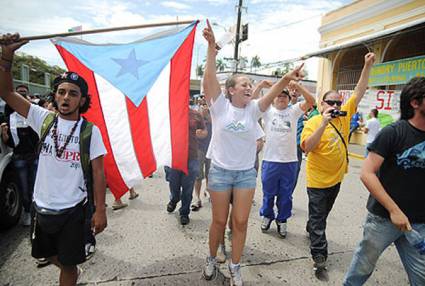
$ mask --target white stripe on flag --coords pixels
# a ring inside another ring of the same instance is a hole
[[[143,179],[142,173],[139,166],[133,143],[126,104],[126,98],[120,91],[99,75],[95,74],[95,77],[98,89],[100,101],[113,155],[121,176],[128,187],[133,187],[139,185]]]
[[[156,160],[157,168],[160,166],[171,166],[172,149],[171,144],[171,137],[169,100],[170,88],[169,90],[170,80],[170,62],[163,70],[150,90],[147,95],[147,101],[151,139],[154,155]]]

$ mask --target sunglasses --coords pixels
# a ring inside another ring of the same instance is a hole
[[[336,104],[337,106],[341,106],[342,105],[342,101],[338,100],[324,100],[324,102],[331,106],[334,106]]]

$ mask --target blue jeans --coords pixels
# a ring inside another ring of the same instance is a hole
[[[34,160],[14,159],[13,163],[18,176],[19,181],[19,185],[23,198],[23,203],[24,211],[29,213],[31,205],[32,200],[35,181],[37,168],[38,164],[38,159]]]
[[[280,222],[284,222],[291,216],[292,206],[292,195],[296,178],[296,174],[298,166],[298,162],[292,162],[284,163],[264,161],[262,163],[262,174],[263,196],[263,203],[259,214],[270,219],[275,219],[274,207],[276,198],[276,204],[278,211],[276,221]]]
[[[409,244],[403,233],[392,224],[390,219],[381,217],[373,214],[369,212],[366,218],[364,225],[363,238],[355,251],[349,268],[344,279],[343,285],[363,285],[373,272],[377,261],[382,252],[390,245],[394,242],[403,265],[407,273],[409,281],[411,286],[420,285],[425,285],[425,256],[419,254],[417,250]],[[411,226],[425,237],[425,223],[413,224]]]
[[[208,190],[211,192],[226,192],[230,190],[239,189],[255,189],[256,185],[256,179],[257,173],[255,168],[244,170],[230,170],[219,167],[211,163],[208,180]]]
[[[188,173],[186,176],[182,171],[174,169],[167,167],[165,169],[166,175],[166,179],[169,183],[170,193],[170,201],[176,204],[181,200],[181,207],[179,210],[180,216],[184,216],[189,215],[190,211],[190,205],[192,200],[192,196],[195,179],[196,179],[199,173],[199,161],[196,159],[192,159],[188,161]]]

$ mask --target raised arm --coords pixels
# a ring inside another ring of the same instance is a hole
[[[293,70],[287,73],[278,81],[272,86],[266,95],[262,97],[259,101],[259,107],[262,112],[266,111],[273,101],[275,97],[276,97],[281,93],[284,88],[288,86],[289,82],[292,80],[297,81],[303,78],[302,67],[303,69],[304,64],[301,64],[301,65],[297,67]]]
[[[311,108],[315,103],[315,99],[313,95],[302,85],[299,82],[293,81],[292,80],[289,84],[289,88],[299,93],[303,96],[305,100],[300,106],[301,108],[304,112]]]
[[[216,72],[216,56],[217,52],[216,48],[215,37],[212,29],[208,20],[207,21],[207,27],[203,31],[203,37],[207,40],[208,44],[207,55],[205,69],[203,79],[203,87],[206,100],[209,105],[212,99],[214,101],[221,93],[220,85],[217,79]]]
[[[375,54],[370,52],[365,55],[364,60],[364,65],[358,82],[355,88],[354,94],[356,95],[356,108],[362,99],[366,91],[368,86],[368,82],[370,71],[375,61]]]
[[[11,70],[13,62],[14,52],[28,42],[20,40],[19,34],[6,34],[1,37],[0,41],[1,43],[2,53],[0,61],[0,97],[14,110],[26,118],[30,109],[31,103],[24,98],[15,92],[14,93],[13,84]]]
[[[254,88],[251,98],[254,99],[256,99],[260,97],[260,92],[265,88],[270,88],[273,84],[273,82],[268,80],[261,80]]]

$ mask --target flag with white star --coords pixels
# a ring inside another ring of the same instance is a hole
[[[160,166],[168,166],[187,172],[188,144],[188,108],[190,81],[190,71],[194,38],[197,21],[185,27],[164,32],[131,43],[121,44],[95,44],[76,38],[56,38],[52,40],[64,60],[68,70],[76,72],[88,82],[92,105],[90,109],[84,116],[100,128],[108,153],[105,159],[105,170],[108,185],[116,198],[121,197],[129,188],[139,185],[144,178],[150,175]]]

